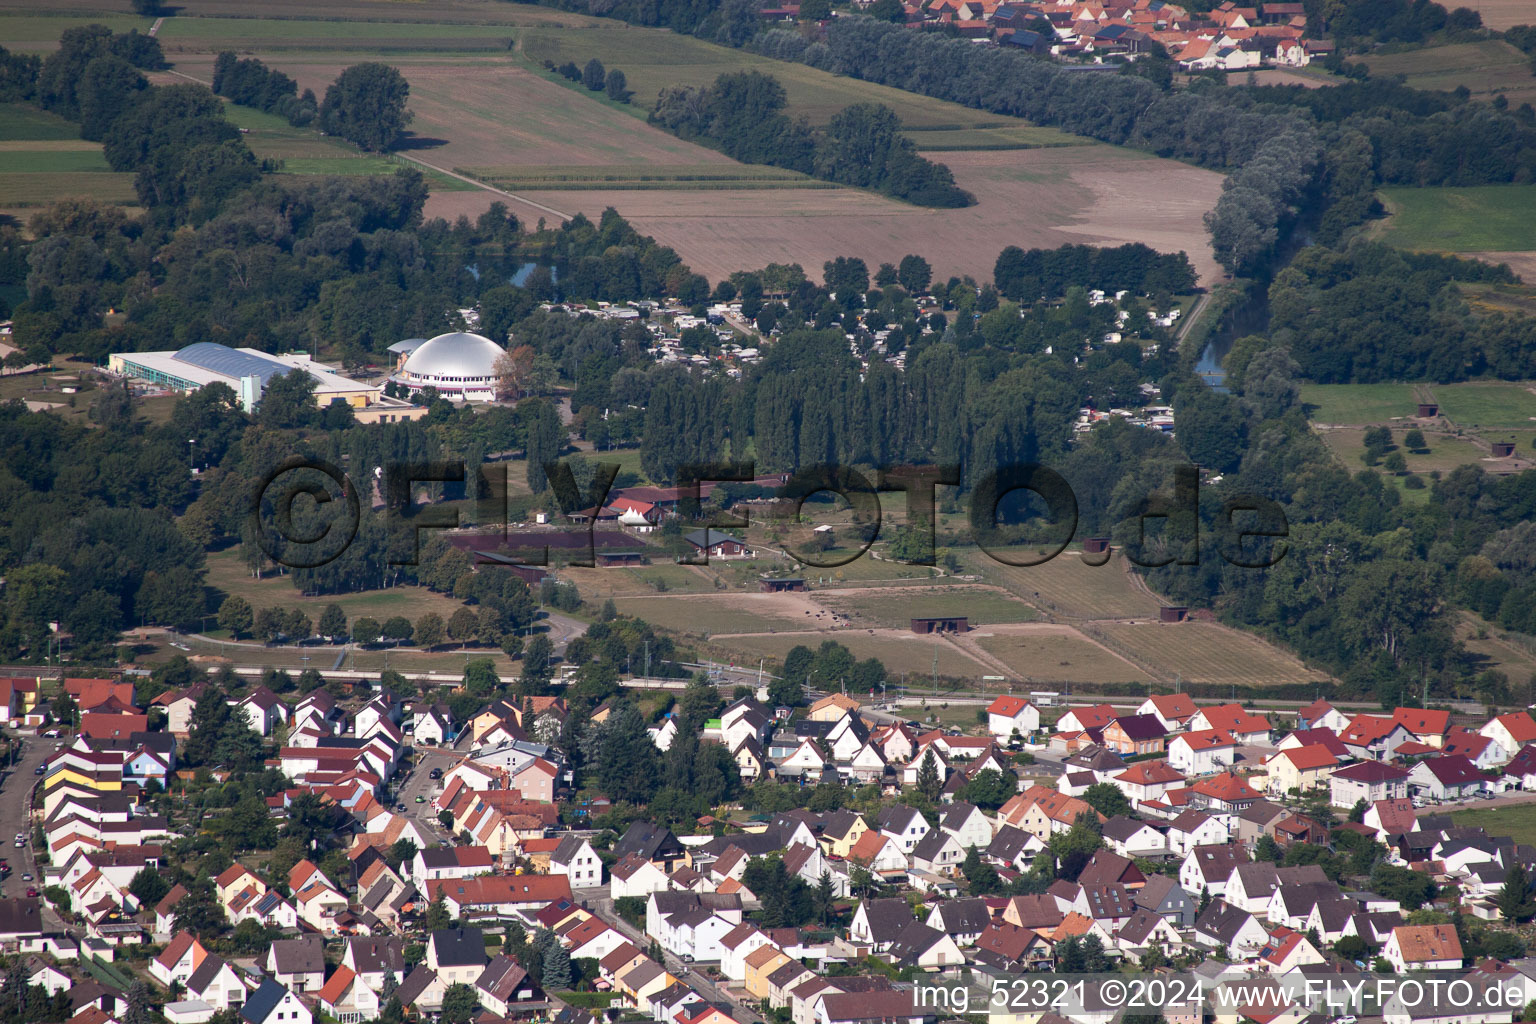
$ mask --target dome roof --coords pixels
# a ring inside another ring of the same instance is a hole
[[[416,347],[407,358],[403,369],[406,374],[433,377],[466,377],[473,378],[494,376],[496,359],[504,354],[504,350],[490,339],[474,333],[454,332],[437,336]]]

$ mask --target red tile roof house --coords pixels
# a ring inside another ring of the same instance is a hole
[[[1536,722],[1525,710],[1495,717],[1479,730],[1480,734],[1493,740],[1501,750],[1500,761],[1506,761],[1513,757],[1525,744],[1536,742]]]

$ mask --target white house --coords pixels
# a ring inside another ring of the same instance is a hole
[[[559,845],[551,855],[548,870],[550,874],[563,874],[568,876],[572,888],[594,887],[601,884],[603,872],[601,860],[586,839],[572,835],[562,837]]]
[[[997,697],[988,708],[988,728],[991,735],[1001,743],[1007,744],[1016,733],[1025,738],[1040,730],[1040,711],[1026,699],[1009,695]]]
[[[1203,730],[1175,735],[1169,743],[1167,749],[1169,766],[1186,776],[1212,774],[1234,763],[1236,757],[1237,741],[1229,734],[1220,730]]]
[[[1380,953],[1392,966],[1395,973],[1402,974],[1411,970],[1459,970],[1463,965],[1463,950],[1454,927],[1450,925],[1402,925],[1395,929]]]
[[[1527,711],[1517,711],[1498,716],[1492,719],[1479,730],[1480,734],[1490,739],[1500,750],[1499,761],[1509,761],[1525,744],[1536,742],[1536,722]]]
[[[246,1024],[313,1024],[313,1014],[289,989],[269,977],[247,998],[240,1008],[239,1017]]]

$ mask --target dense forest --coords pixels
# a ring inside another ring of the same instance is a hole
[[[838,183],[874,190],[915,204],[934,207],[973,206],[975,199],[957,187],[948,168],[919,156],[912,142],[901,134],[901,122],[890,108],[872,103],[853,104],[834,115],[825,130],[814,130],[804,119],[792,120],[782,112],[787,99],[783,87],[771,76],[755,71],[721,74],[709,88],[681,86],[664,89],[650,120],[683,138],[708,142],[736,160],[786,168]]]

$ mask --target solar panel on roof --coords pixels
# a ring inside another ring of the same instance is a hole
[[[218,373],[237,378],[254,375],[259,377],[263,388],[275,377],[287,374],[294,368],[275,359],[236,350],[217,343],[199,341],[174,353],[174,359]]]

